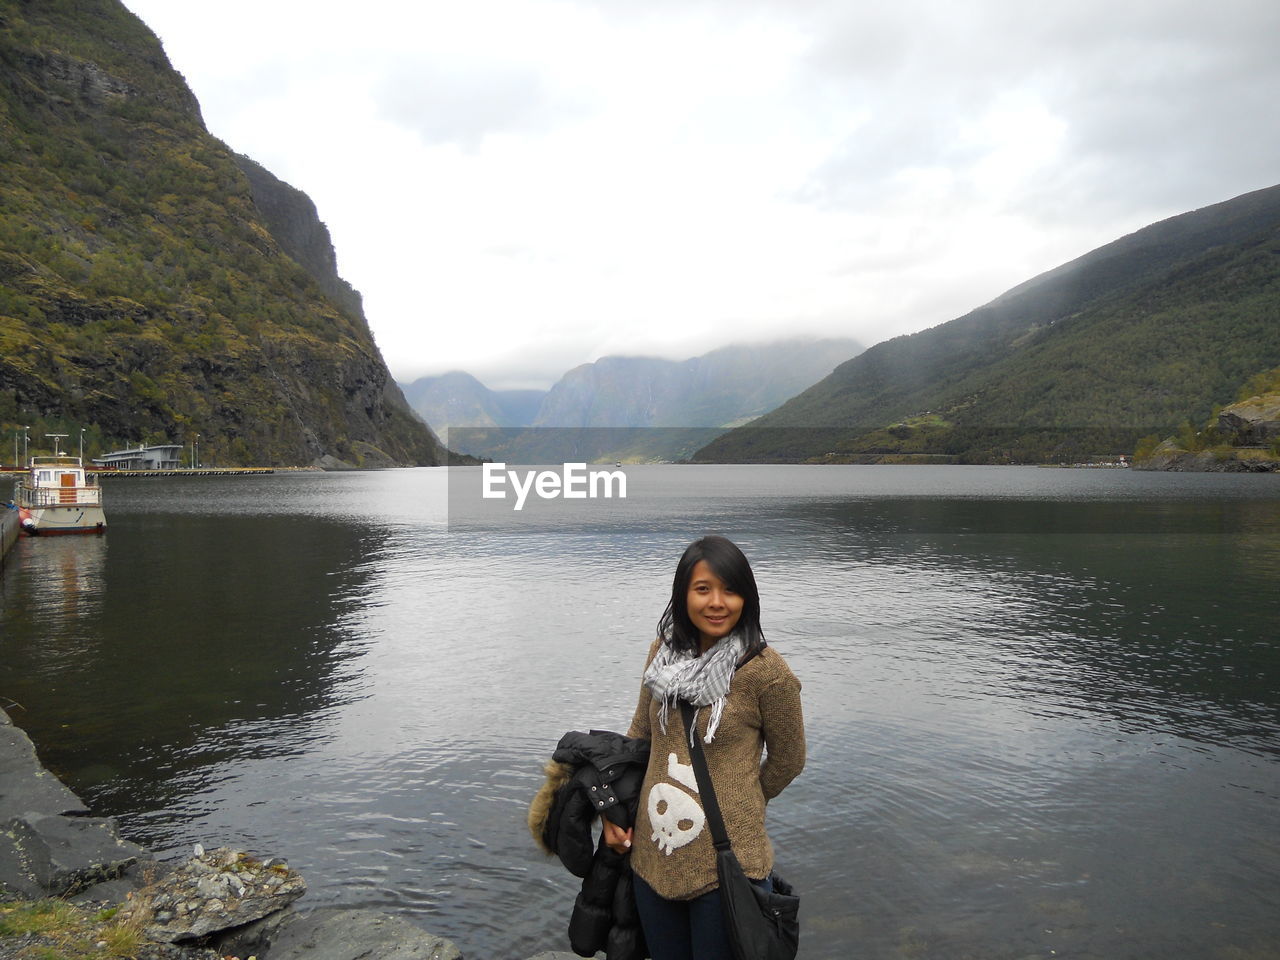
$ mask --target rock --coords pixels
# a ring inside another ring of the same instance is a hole
[[[312,466],[325,471],[330,471],[353,470],[358,468],[353,464],[349,463],[334,456],[331,454],[327,453],[313,460]]]
[[[71,897],[72,902],[78,903],[113,904],[120,904],[133,895],[134,891],[138,890],[170,872],[172,867],[152,859],[148,853],[148,859],[141,859],[135,864],[129,867],[117,878],[98,882]]]
[[[212,937],[211,942],[216,948],[220,956],[231,956],[247,958],[253,956],[263,957],[271,944],[283,928],[297,918],[296,907],[291,905],[284,909],[259,920],[224,932]]]
[[[19,818],[14,818],[0,825],[0,835],[10,848],[1,859],[6,865],[0,883],[26,896],[67,896],[78,893],[95,884],[119,878],[131,865],[150,856],[144,849],[119,837],[113,819],[54,816],[31,813]]]
[[[29,868],[22,848],[16,839],[4,831],[0,830],[0,900],[12,898],[17,899],[41,899],[47,895]]]
[[[41,765],[29,737],[14,725],[6,713],[0,710],[0,893],[30,898],[77,895],[96,883],[115,882],[132,864],[151,857],[144,849],[119,839],[113,820],[82,816],[89,812],[77,796]]]
[[[122,919],[137,918],[143,922],[145,935],[151,940],[168,943],[186,943],[246,925],[283,910],[305,893],[306,885],[302,877],[282,863],[269,866],[243,852],[220,848],[189,860],[163,879],[140,890],[120,912]]]
[[[255,951],[260,957],[265,953],[269,960],[362,960],[367,957],[382,960],[462,960],[462,955],[451,941],[434,935],[401,918],[372,910],[333,907],[318,909],[307,914],[290,913],[272,927],[269,920],[262,926],[256,925],[219,942],[219,953],[233,951],[241,957]]]
[[[1280,468],[1280,461],[1262,456],[1255,456],[1253,451],[1211,449],[1197,452],[1186,452],[1171,438],[1159,444],[1148,459],[1133,461],[1132,468],[1138,470],[1181,472],[1245,473],[1256,472],[1277,472]]]
[[[1280,438],[1280,394],[1268,394],[1253,397],[1241,402],[1225,407],[1218,414],[1218,428],[1225,436],[1232,437],[1237,445],[1254,445],[1263,446]]]
[[[351,448],[358,458],[359,465],[365,469],[384,469],[398,466],[397,462],[383,450],[370,443],[359,441],[352,441]]]
[[[40,764],[33,745],[24,732],[14,725],[6,713],[0,709],[0,823],[33,811],[45,814],[62,814],[83,815],[89,812],[78,797]]]

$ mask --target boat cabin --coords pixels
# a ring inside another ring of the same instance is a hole
[[[53,457],[32,457],[30,461],[30,472],[28,476],[28,484],[34,489],[45,489],[54,488],[63,489],[83,487],[93,484],[95,478],[90,475],[87,479],[79,457],[55,456]]]

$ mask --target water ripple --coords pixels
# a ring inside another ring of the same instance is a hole
[[[562,948],[578,881],[534,848],[523,819],[548,754],[566,729],[625,729],[636,701],[639,667],[668,594],[673,560],[688,539],[711,528],[736,538],[755,562],[768,636],[803,681],[810,764],[768,810],[779,864],[805,895],[804,957],[1115,956],[1140,943],[1154,956],[1257,954],[1280,873],[1280,657],[1274,626],[1280,619],[1280,488],[1275,483],[1090,471],[979,469],[668,468],[638,471],[635,498],[606,519],[560,513],[533,526],[462,534],[449,524],[443,470],[111,485],[111,534],[82,542],[22,541],[0,589],[4,691],[47,760],[102,813],[117,815],[129,834],[169,854],[225,842],[286,856],[311,882],[310,902],[376,906],[406,914],[477,956],[522,957]]]

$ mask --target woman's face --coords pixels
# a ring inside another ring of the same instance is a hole
[[[701,560],[693,568],[686,598],[686,606],[689,617],[701,637],[701,650],[705,652],[719,639],[729,634],[737,624],[744,606],[743,597],[729,589],[705,560]]]

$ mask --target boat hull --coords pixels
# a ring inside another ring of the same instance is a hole
[[[101,506],[97,504],[73,504],[34,508],[23,508],[19,510],[22,529],[30,536],[42,536],[72,534],[99,534],[106,531],[106,518]]]

